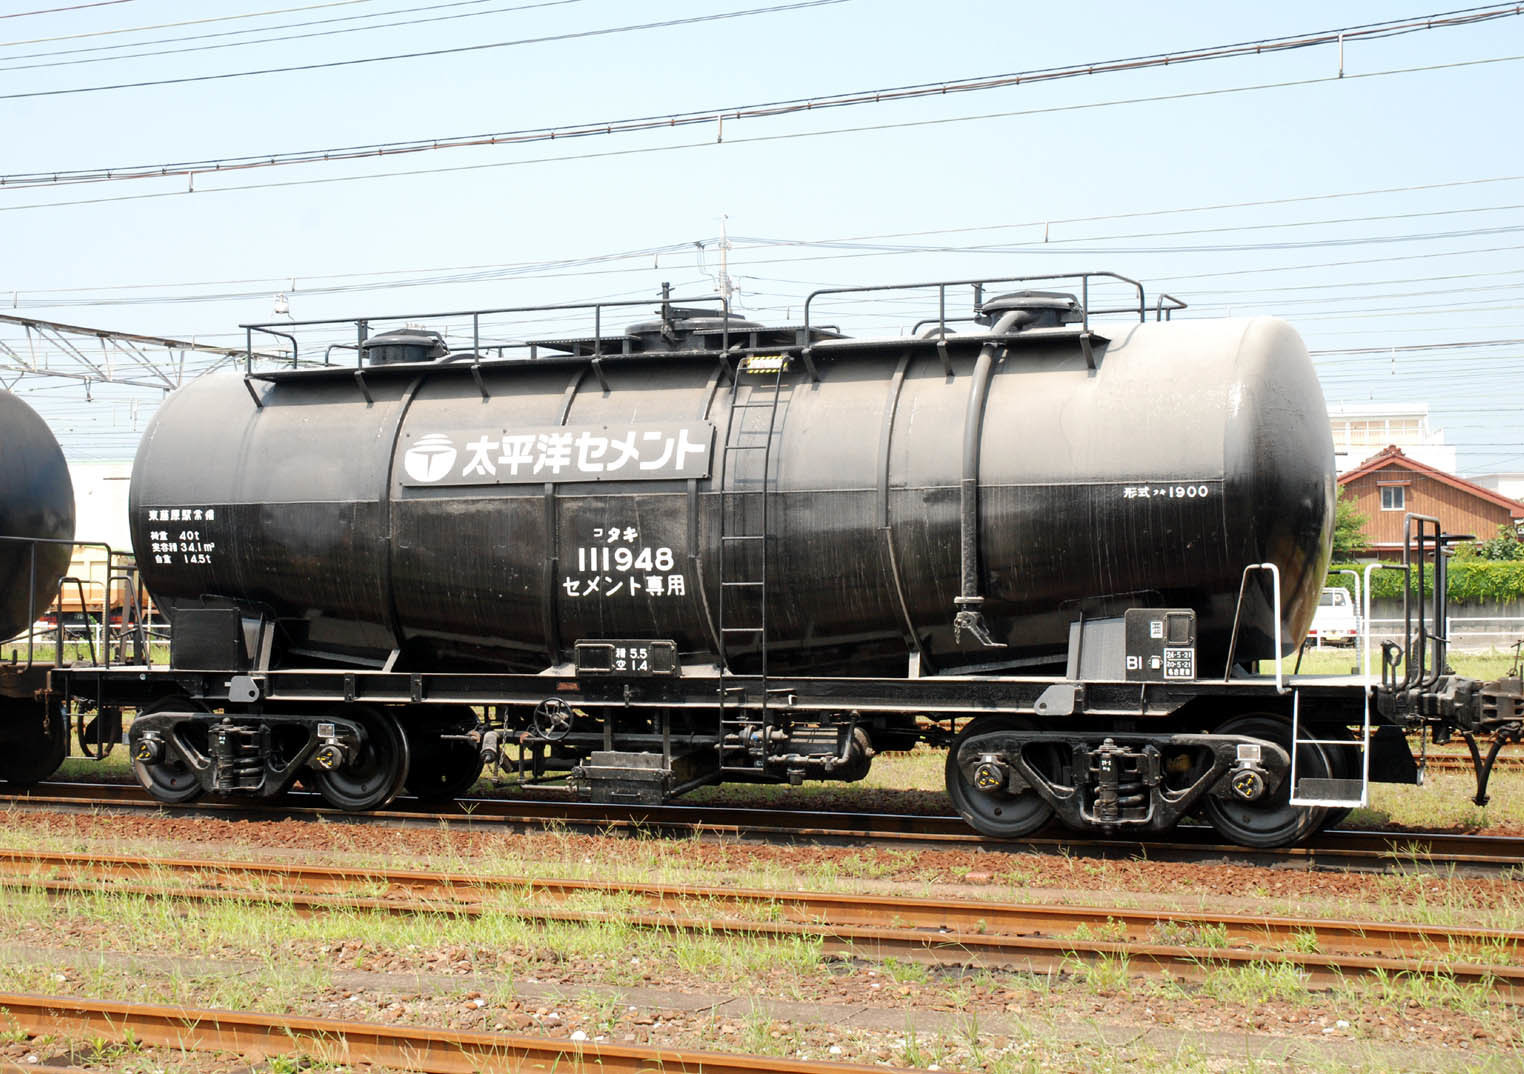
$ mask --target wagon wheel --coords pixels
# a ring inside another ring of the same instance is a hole
[[[351,812],[378,809],[390,802],[403,787],[408,774],[409,756],[407,741],[395,717],[387,711],[363,705],[351,705],[336,711],[334,715],[360,724],[363,741],[341,764],[331,770],[314,767],[307,770],[318,792],[334,807]]]
[[[467,706],[434,707],[430,706],[415,706],[405,727],[409,758],[405,787],[411,794],[428,801],[442,801],[456,798],[470,789],[480,778],[483,762],[479,749],[470,741],[442,738],[442,734],[461,734],[471,731],[477,724],[476,712]]]
[[[21,726],[27,730],[22,737],[0,752],[0,781],[23,787],[45,780],[59,769],[68,752],[69,739],[67,715],[56,704],[49,708],[40,703],[24,699],[0,697],[0,721],[9,726]]]
[[[1003,787],[988,791],[980,789],[967,781],[957,761],[959,749],[970,737],[996,732],[1037,730],[1036,723],[1019,717],[989,715],[976,718],[960,732],[949,750],[945,770],[947,791],[956,809],[970,825],[982,834],[996,838],[1020,838],[1035,832],[1053,817],[1053,807],[1033,791],[1012,794]]]
[[[1327,815],[1325,808],[1293,806],[1289,803],[1292,789],[1289,773],[1275,792],[1251,802],[1211,795],[1202,798],[1202,812],[1212,827],[1229,840],[1244,846],[1267,848],[1289,845],[1320,829]],[[1290,752],[1292,748],[1290,721],[1283,717],[1269,714],[1248,714],[1229,719],[1214,731],[1220,735],[1242,735],[1273,742]],[[1326,753],[1317,745],[1305,743],[1297,748],[1296,761],[1299,778],[1329,778],[1333,769]]]
[[[195,771],[181,759],[161,748],[157,759],[149,760],[135,729],[128,742],[134,775],[153,798],[167,804],[184,804],[199,798],[204,792]],[[153,702],[138,711],[140,717],[171,708],[181,711],[210,711],[203,704],[184,697],[166,697]],[[176,732],[193,748],[205,754],[207,746],[205,725],[191,722]]]

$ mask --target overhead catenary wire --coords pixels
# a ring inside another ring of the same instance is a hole
[[[748,105],[474,135],[225,158],[163,165],[47,171],[0,177],[0,185],[44,184],[185,174],[189,170],[214,171],[383,156],[477,146],[591,136],[764,117],[971,92],[1065,79],[1283,52],[1337,43],[1341,47],[1351,42],[1475,24],[1524,14],[1524,3],[1462,9],[1417,19],[1402,19],[1170,53],[1157,54],[929,83],[913,84]],[[563,40],[836,4],[847,0],[803,0],[787,5],[561,35],[305,65],[149,81],[0,94],[0,100],[52,96],[321,69],[401,59],[439,56],[553,40]]]
[[[710,149],[718,143],[707,140],[676,144],[432,168],[220,186],[205,186],[148,193],[74,199],[0,206],[0,212],[7,212],[128,202],[184,196],[188,193],[205,194],[270,190],[392,178],[407,178],[541,164],[581,162],[696,149]],[[1451,63],[1392,69],[1355,75],[1335,76],[1073,105],[845,128],[729,138],[730,144],[752,144],[821,137],[837,134],[900,129],[1124,105],[1156,103],[1245,92],[1308,86],[1322,83],[1441,71],[1476,66],[1524,61],[1524,54]],[[204,177],[218,172],[179,171],[162,173],[167,176]],[[0,192],[6,183],[0,177]]]

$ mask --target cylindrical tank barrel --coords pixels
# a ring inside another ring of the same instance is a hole
[[[810,358],[774,365],[656,354],[614,358],[412,365],[201,379],[171,396],[156,414],[136,457],[131,508],[133,540],[147,584],[162,608],[229,600],[278,620],[292,650],[378,659],[399,650],[400,666],[478,665],[536,671],[563,659],[578,639],[669,638],[697,658],[724,650],[743,669],[765,618],[770,672],[904,673],[907,652],[939,670],[1063,658],[1073,620],[1115,616],[1132,606],[1195,608],[1203,670],[1225,657],[1246,564],[1275,563],[1281,575],[1283,650],[1300,640],[1314,611],[1329,553],[1335,483],[1331,438],[1322,395],[1300,337],[1276,319],[1099,325],[1087,351],[1076,331],[1035,331],[998,350],[982,408],[969,406],[981,344],[952,337],[945,351],[894,340],[817,343]],[[1254,577],[1241,613],[1239,656],[1269,657],[1274,624],[1264,577]],[[980,610],[995,646],[953,630],[970,516]],[[978,421],[977,512],[960,511],[968,422]]]
[[[58,582],[69,566],[75,522],[75,507],[69,470],[61,448],[42,418],[27,404],[11,393],[0,389],[0,641],[20,633],[50,607],[56,597]]]

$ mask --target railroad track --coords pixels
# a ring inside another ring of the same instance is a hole
[[[316,794],[293,793],[277,807],[255,807],[232,801],[204,801],[185,807],[165,807],[135,785],[53,782],[36,785],[30,792],[0,795],[0,808],[90,811],[153,811],[172,816],[218,816],[242,819],[303,819],[436,827],[443,822],[526,831],[552,827],[608,834],[656,834],[848,845],[888,843],[904,847],[964,847],[996,852],[1047,852],[1092,857],[1198,862],[1218,860],[1283,867],[1350,870],[1439,869],[1489,873],[1524,867],[1524,838],[1445,832],[1326,831],[1305,845],[1267,850],[1225,844],[1210,827],[1185,825],[1156,840],[1075,836],[1060,829],[1017,841],[992,840],[971,831],[961,817],[854,813],[703,805],[625,806],[550,799],[464,798],[441,808],[402,798],[385,811],[351,815],[331,808]]]
[[[462,1031],[271,1014],[95,1000],[87,997],[0,993],[0,1004],[7,1027],[33,1035],[56,1034],[72,1040],[128,1042],[167,1048],[234,1053],[254,1060],[299,1053],[327,1063],[351,1066],[358,1064],[430,1074],[505,1074],[529,1071],[599,1071],[603,1074],[695,1074],[864,1074],[904,1068],[746,1056],[722,1053],[559,1040],[501,1033]]]
[[[1425,760],[1428,771],[1436,773],[1470,773],[1474,771],[1473,763],[1468,754],[1436,754],[1430,753]],[[1504,753],[1499,755],[1494,764],[1494,777],[1510,772],[1524,772],[1524,756]]]
[[[1200,911],[1042,905],[943,899],[530,878],[441,872],[32,851],[0,851],[0,889],[40,890],[54,896],[113,894],[203,903],[234,901],[305,914],[352,912],[463,917],[500,913],[536,923],[620,924],[669,932],[819,942],[827,952],[853,957],[904,958],[940,964],[1014,968],[1036,973],[1062,972],[1080,964],[1125,958],[1129,966],[1197,977],[1228,967],[1287,965],[1307,982],[1326,986],[1361,975],[1429,975],[1524,996],[1524,931],[1460,926],[1223,914]],[[618,912],[571,908],[567,903],[601,896],[617,901]],[[385,885],[384,895],[355,895]]]

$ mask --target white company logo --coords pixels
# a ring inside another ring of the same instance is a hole
[[[457,429],[454,434],[434,432],[419,436],[401,455],[405,486],[455,486],[689,479],[709,477],[715,429],[708,421],[684,423],[538,427]]]
[[[457,451],[451,438],[444,434],[428,434],[420,438],[416,444],[408,449],[404,456],[404,467],[407,474],[413,481],[421,483],[434,483],[445,477],[452,469],[457,457]]]

